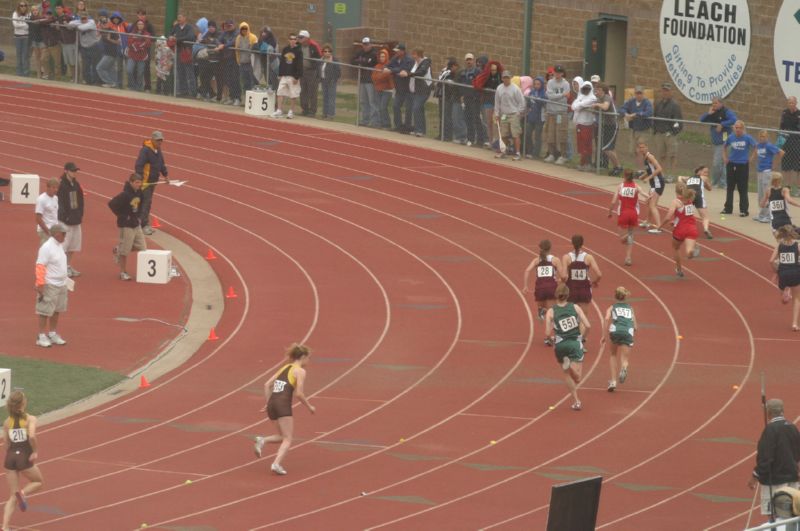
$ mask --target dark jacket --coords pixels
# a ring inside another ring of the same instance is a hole
[[[373,47],[368,51],[364,51],[363,46],[355,55],[352,61],[352,64],[363,68],[360,69],[360,82],[363,84],[372,84],[371,70],[365,70],[365,68],[372,69],[378,62],[377,48]]]
[[[783,416],[772,418],[765,428],[759,440],[757,449],[756,466],[753,471],[753,476],[763,485],[775,485],[798,481],[798,461],[800,461],[800,433],[795,425],[789,422]]]
[[[394,74],[395,87],[398,92],[409,92],[409,85],[410,77],[402,77],[397,74],[404,70],[410,73],[411,68],[414,66],[414,60],[409,55],[405,54],[401,57],[398,55],[393,56],[388,65],[388,69]]]
[[[124,186],[123,191],[114,197],[108,202],[108,206],[117,218],[117,227],[122,228],[134,228],[139,227],[141,223],[140,219],[142,195],[141,190],[134,190],[130,182],[126,182]]]
[[[303,57],[302,48],[299,44],[293,47],[288,45],[283,48],[279,61],[279,67],[278,72],[279,76],[290,76],[299,79],[302,77],[303,69]]]
[[[674,120],[682,120],[682,111],[675,99],[671,98],[667,100],[661,98],[654,106],[654,118],[662,118],[659,120],[653,120],[653,132],[660,134],[678,134],[682,129],[682,123]]]
[[[705,113],[700,117],[700,121],[713,124],[710,129],[712,144],[717,145],[722,145],[725,140],[724,135],[732,132],[732,127],[737,120],[737,116],[730,110],[724,106],[712,113]],[[717,131],[716,125],[723,125],[722,131]]]
[[[59,221],[68,225],[76,225],[81,224],[84,211],[84,194],[81,186],[77,179],[71,182],[66,175],[62,175],[57,193],[59,206],[58,213],[58,217]]]
[[[135,164],[134,171],[143,176],[144,183],[153,183],[159,180],[159,175],[168,176],[168,170],[165,164],[162,150],[156,150],[152,140],[147,139],[143,144]]]
[[[415,94],[420,95],[426,95],[431,93],[431,86],[427,84],[426,76],[430,74],[431,66],[431,61],[428,57],[423,57],[416,69],[413,73],[410,73],[410,77],[415,78],[414,87]]]
[[[333,56],[332,62],[324,62],[325,69],[323,77],[319,78],[322,84],[329,87],[336,85],[341,75],[341,69],[337,59]],[[320,75],[322,75],[322,62],[320,65]]]

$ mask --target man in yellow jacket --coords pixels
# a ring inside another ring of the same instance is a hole
[[[241,97],[237,97],[234,104],[241,105],[247,90],[251,90],[256,83],[256,81],[253,70],[252,59],[253,54],[250,50],[254,48],[258,41],[257,36],[252,33],[247,22],[241,22],[239,26],[239,34],[236,39],[235,44],[235,48],[236,60],[239,67],[240,79],[242,93]]]
[[[154,131],[149,139],[144,141],[135,164],[134,171],[143,177],[142,191],[141,222],[144,234],[152,235],[154,231],[150,224],[150,213],[155,187],[161,175],[169,184],[168,172],[161,147],[165,137],[161,131]]]

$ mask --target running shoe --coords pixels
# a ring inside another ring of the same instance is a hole
[[[695,245],[690,256],[692,259],[697,258],[700,254],[700,247],[699,245]]]
[[[132,278],[129,274],[125,272],[121,272],[119,276],[120,280],[126,281],[130,281]]]
[[[566,164],[567,160],[562,156],[560,156],[555,162],[556,165],[562,165]]]
[[[280,118],[284,115],[283,114],[282,110],[278,109],[277,110],[273,112],[271,116],[274,118]]]
[[[684,274],[682,270],[683,269],[676,269],[676,276],[679,278],[684,278],[685,275]]]
[[[262,455],[262,450],[265,443],[265,439],[264,437],[256,436],[255,439],[254,450],[256,457],[260,458]]]
[[[712,233],[708,230],[704,230],[705,237],[710,240],[714,238],[713,237]]]
[[[287,114],[286,113],[286,118],[288,119],[292,119],[294,118],[294,114],[292,110],[289,110]]]
[[[144,235],[152,235],[154,234],[154,230],[153,228],[149,226],[144,226],[146,227],[143,227],[142,231]]]
[[[546,338],[544,341],[544,344],[549,347],[552,347],[553,345],[553,343],[551,339],[550,338]]]
[[[519,154],[517,153],[518,154],[514,154],[512,158],[512,161],[520,161],[521,158]]]
[[[649,228],[647,232],[651,234],[660,234],[662,231],[660,229],[656,228]]]
[[[562,360],[562,361],[561,365],[563,370],[566,371],[569,369],[571,361],[569,357],[565,356]]]
[[[15,493],[18,507],[19,507],[20,511],[25,512],[28,508],[28,504],[24,493],[20,490]]]
[[[607,391],[610,392],[614,392],[616,389],[616,381],[610,380],[608,384]]]
[[[546,315],[546,309],[544,308],[539,308],[538,311],[538,317],[540,320],[544,320]]]
[[[548,155],[543,161],[549,163],[551,163],[555,161],[555,157],[551,154],[552,155]]]
[[[722,215],[728,215],[732,214],[732,211],[723,210],[719,213]]]
[[[51,346],[52,344],[48,337],[44,334],[39,334],[36,343],[37,346],[46,348]]]
[[[580,401],[578,401],[571,405],[571,409],[575,411],[581,411],[582,409],[582,405]]]
[[[627,266],[631,266],[632,264],[632,260],[630,258],[626,258],[624,261],[624,265]]]
[[[274,463],[271,466],[271,468],[272,472],[278,475],[285,475],[288,473],[287,472],[281,465]]]
[[[623,367],[620,371],[618,378],[620,384],[625,383],[628,374],[628,370],[627,367]]]
[[[648,228],[650,225],[648,221],[642,221],[639,223],[639,227],[644,228]]]
[[[56,332],[49,332],[48,337],[49,341],[54,345],[65,345],[67,342]]]
[[[632,245],[634,242],[634,237],[632,233],[630,234],[628,234],[626,238],[626,244],[628,245]]]

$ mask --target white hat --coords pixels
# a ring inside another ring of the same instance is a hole
[[[363,43],[361,44],[370,44],[371,42],[370,38],[368,37],[364,37],[361,42]]]
[[[601,79],[599,75],[596,74],[591,76],[590,81],[593,83],[597,83],[601,81]]]
[[[300,32],[299,30],[298,37],[310,38],[310,33],[306,30],[301,30]]]

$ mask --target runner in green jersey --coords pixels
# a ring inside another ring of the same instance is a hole
[[[577,411],[583,409],[577,393],[577,384],[581,381],[582,363],[584,358],[583,343],[590,328],[590,324],[583,310],[575,304],[568,302],[569,294],[569,288],[564,284],[560,284],[556,289],[556,304],[546,312],[546,335],[554,340],[555,348],[555,355],[564,372],[565,381],[574,401],[571,407]]]
[[[630,293],[625,287],[620,286],[615,291],[616,302],[609,307],[605,314],[605,321],[608,325],[608,336],[611,346],[609,361],[611,378],[608,385],[608,391],[613,392],[617,385],[617,377],[618,355],[621,366],[618,376],[620,385],[626,381],[628,370],[629,357],[634,341],[634,334],[637,327],[634,311],[626,301]],[[605,343],[606,338],[604,336],[601,341]]]

